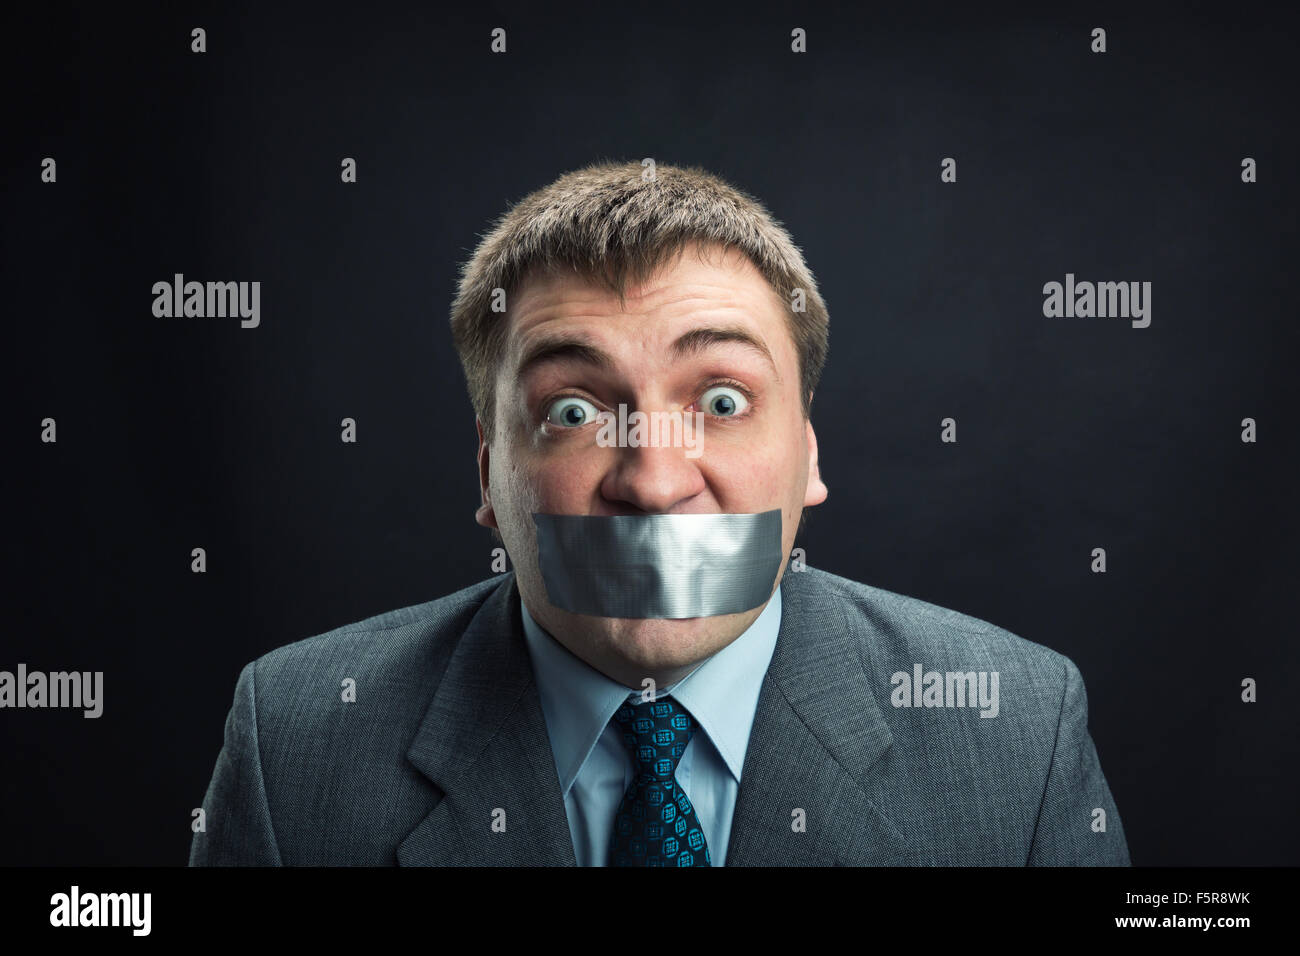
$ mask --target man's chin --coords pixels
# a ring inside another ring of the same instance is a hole
[[[605,617],[586,615],[575,615],[576,619],[586,632],[604,634],[615,640],[632,641],[643,639],[655,641],[680,642],[690,636],[726,628],[722,618],[699,617],[678,619]]]
[[[743,615],[731,614],[718,616],[683,618],[648,618],[606,617],[591,615],[574,615],[575,620],[590,629],[597,629],[608,634],[634,634],[639,633],[684,634],[710,630],[717,631],[726,630]]]
[[[694,666],[734,640],[743,629],[737,615],[672,619],[652,618],[615,618],[582,616],[588,635],[596,636],[628,664],[643,668],[648,676],[653,673]]]
[[[598,670],[634,689],[642,688],[647,676],[663,687],[671,678],[680,679],[705,660],[731,643],[751,625],[761,609],[725,615],[684,618],[630,618],[580,614],[559,609],[543,597],[540,615],[533,615],[553,637],[573,654]]]

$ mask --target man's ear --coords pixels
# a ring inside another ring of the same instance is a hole
[[[477,510],[475,517],[477,522],[483,526],[495,529],[499,528],[490,499],[490,473],[489,448],[488,444],[484,439],[484,432],[481,421],[476,415],[476,426],[479,442],[477,455],[480,478],[481,504]]]
[[[824,502],[828,495],[828,489],[820,477],[817,441],[810,418],[805,423],[805,434],[809,458],[808,471],[808,477],[804,507],[810,507]]]

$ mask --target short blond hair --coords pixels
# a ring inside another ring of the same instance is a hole
[[[655,165],[653,178],[644,177],[642,163],[598,163],[568,173],[516,203],[498,219],[463,266],[451,314],[452,335],[466,378],[470,399],[490,444],[494,431],[496,373],[504,355],[508,314],[491,311],[494,290],[503,289],[508,303],[530,274],[571,272],[605,287],[623,299],[628,286],[645,280],[691,242],[735,248],[749,257],[787,309],[789,327],[799,360],[802,408],[806,419],[828,350],[828,312],[801,252],[782,225],[756,199],[701,168]],[[796,288],[803,291],[804,311],[795,311],[790,305]]]

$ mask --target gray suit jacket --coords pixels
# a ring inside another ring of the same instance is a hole
[[[1088,732],[1085,684],[1069,658],[969,616],[809,568],[783,576],[783,612],[776,649],[762,686],[737,798],[726,865],[1129,865],[1124,831]],[[193,836],[190,865],[575,865],[563,800],[523,633],[513,571],[431,602],[391,612],[271,651],[243,668],[205,801],[206,830]],[[894,707],[891,674],[923,670],[999,672],[1000,713],[985,719],[975,707]],[[342,700],[344,679],[355,679],[355,702]],[[1105,811],[1105,831],[1095,829],[1096,808]],[[504,809],[505,831],[492,825]]]

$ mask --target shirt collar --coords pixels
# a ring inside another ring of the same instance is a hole
[[[735,779],[739,782],[762,683],[776,645],[781,617],[781,590],[778,586],[764,610],[745,632],[672,686],[655,689],[658,697],[671,695],[690,712],[718,751]],[[591,667],[558,642],[534,620],[521,600],[523,627],[539,690],[540,701],[547,724],[562,794],[566,797],[582,767],[616,710],[626,701],[639,702],[642,690],[628,688]]]

